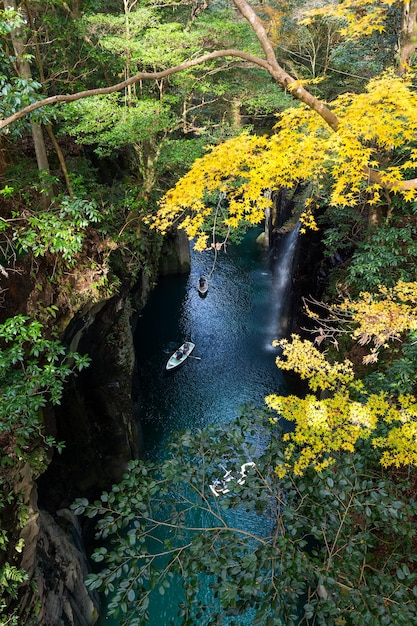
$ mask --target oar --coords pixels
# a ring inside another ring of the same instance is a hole
[[[201,357],[190,355],[188,355],[188,358],[192,358],[196,360],[201,360]]]

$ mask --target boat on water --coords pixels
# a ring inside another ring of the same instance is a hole
[[[207,294],[208,288],[208,282],[207,278],[203,275],[201,275],[198,282],[198,291],[200,295],[200,296],[204,296]]]
[[[166,370],[171,370],[176,368],[179,366],[189,357],[195,346],[195,344],[189,341],[186,341],[171,355],[167,362],[166,366]]]

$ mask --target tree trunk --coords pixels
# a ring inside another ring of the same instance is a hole
[[[49,125],[45,127],[47,131],[49,137],[53,145],[57,154],[66,183],[67,189],[70,197],[74,199],[74,194],[64,156],[60,146],[53,132],[52,127]]]
[[[20,78],[29,80],[32,78],[30,66],[28,61],[25,57],[25,42],[23,38],[23,32],[21,27],[11,32],[11,39],[16,59],[16,70]],[[45,174],[49,175],[49,166],[46,147],[41,126],[36,123],[32,123],[31,128],[37,162],[38,169],[41,175]],[[44,190],[42,193],[42,201],[45,208],[49,207],[53,193],[49,181],[44,181]],[[5,0],[4,5],[5,9],[9,7],[15,11],[18,11],[18,5],[17,0]]]
[[[369,207],[368,218],[368,231],[372,231],[380,227],[383,221],[383,213],[381,208],[374,205]]]
[[[240,111],[241,107],[241,103],[239,99],[234,98],[231,104],[231,119],[233,128],[236,130],[240,129],[242,125],[242,121]]]
[[[402,74],[411,66],[411,57],[416,48],[417,42],[417,26],[416,22],[417,16],[417,4],[416,0],[402,2],[402,17],[400,38],[399,45],[399,54],[400,62],[399,73]]]

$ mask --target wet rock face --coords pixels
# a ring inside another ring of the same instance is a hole
[[[116,298],[97,311],[92,310],[74,324],[68,339],[72,349],[89,354],[92,365],[70,381],[62,399],[61,405],[55,408],[54,421],[48,425],[56,440],[66,442],[62,454],[55,453],[49,468],[39,481],[39,492],[41,506],[52,512],[59,508],[68,507],[77,496],[96,497],[101,491],[120,479],[125,471],[128,461],[139,456],[141,443],[138,435],[137,422],[132,399],[132,379],[135,366],[135,360],[131,322],[132,311],[129,299]]]
[[[161,253],[160,259],[159,272],[160,276],[179,274],[185,274],[189,272],[191,267],[190,246],[187,236],[183,230],[179,230],[165,238]]]
[[[84,552],[80,526],[76,517],[68,510],[64,509],[57,512],[54,517],[44,511],[40,511],[39,520],[40,529],[37,550],[37,574],[36,579],[41,599],[38,611],[39,623],[43,626],[91,626],[96,622],[99,614],[99,600],[97,594],[88,594],[84,581],[88,571],[88,563]]]
[[[55,452],[48,469],[38,482],[40,506],[52,513],[58,509],[69,506],[77,497],[93,498],[120,480],[129,461],[141,455],[143,447],[138,421],[134,405],[134,375],[136,364],[133,341],[132,325],[136,314],[140,312],[146,302],[152,286],[152,280],[143,273],[138,283],[111,299],[88,306],[71,321],[66,330],[64,341],[71,350],[90,355],[91,365],[69,381],[60,405],[54,408],[54,415],[46,423],[47,431],[58,441],[64,441],[65,447],[61,454]],[[164,269],[169,273],[184,273],[190,270],[190,252],[188,239],[183,231],[178,231],[168,240],[161,258],[160,271]]]
[[[92,626],[96,623],[99,613],[99,599],[97,594],[88,592],[84,582],[89,570],[82,539],[79,520],[68,510],[60,510],[53,516],[38,508],[36,484],[30,465],[26,463],[16,470],[16,490],[26,504],[27,522],[20,534],[25,546],[18,566],[26,571],[29,577],[28,582],[22,587],[18,602],[18,607],[21,623],[27,626]]]
[[[92,626],[97,620],[99,613],[98,597],[88,593],[84,583],[89,568],[79,522],[68,508],[76,497],[85,496],[92,499],[121,478],[129,461],[140,456],[140,442],[132,397],[132,381],[136,363],[131,325],[133,313],[131,294],[97,304],[72,322],[65,338],[72,350],[90,354],[91,366],[69,381],[61,402],[47,418],[46,428],[57,440],[66,442],[62,455],[55,452],[47,470],[38,480],[37,489],[39,493],[36,523],[37,536],[28,555],[33,563],[32,574],[37,583],[38,592],[33,597],[28,589],[26,605],[37,602],[40,607],[39,621],[34,623],[44,626]],[[142,289],[136,296],[135,305],[140,307],[143,294]]]

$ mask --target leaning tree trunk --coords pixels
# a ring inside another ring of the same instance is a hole
[[[399,73],[402,74],[410,67],[411,61],[411,57],[415,51],[417,44],[416,38],[417,36],[417,26],[416,22],[417,18],[417,4],[416,0],[402,2],[402,15],[401,30],[399,44],[399,58],[400,62]]]
[[[25,57],[25,42],[22,29],[18,28],[11,32],[11,39],[16,59],[16,70],[20,78],[28,80],[32,78],[30,66],[28,61]],[[49,175],[49,166],[46,148],[42,128],[38,123],[32,123],[31,128],[37,162],[38,169],[41,175],[45,174]],[[42,200],[45,207],[49,206],[52,196],[52,188],[45,182],[44,188],[45,190],[42,195]],[[18,5],[17,0],[4,0],[4,5],[5,9],[9,7],[15,11],[18,11]]]

